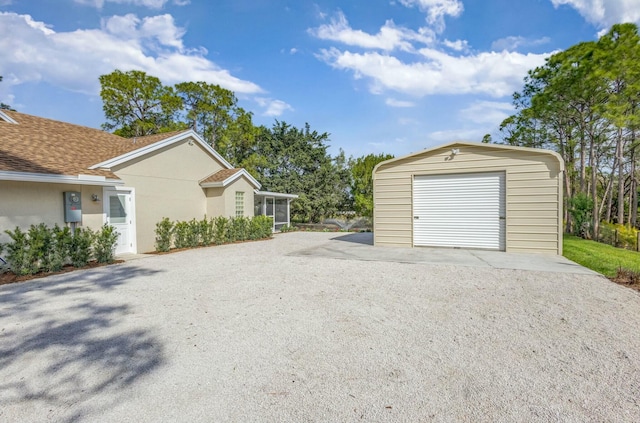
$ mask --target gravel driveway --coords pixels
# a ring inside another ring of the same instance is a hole
[[[0,287],[0,421],[7,422],[280,422],[450,422],[454,421],[485,422],[640,422],[640,295],[596,275],[452,265],[346,259],[300,254],[319,245],[331,249],[334,233],[293,233],[276,235],[275,240],[214,247],[146,258],[122,264]]]

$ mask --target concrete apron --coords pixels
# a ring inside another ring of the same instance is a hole
[[[432,247],[403,248],[383,247],[373,247],[373,233],[355,233],[336,236],[326,243],[310,248],[291,253],[292,256],[311,256],[352,260],[391,262],[422,264],[440,264],[492,268],[525,270],[581,274],[598,275],[598,273],[584,267],[561,256],[546,254],[509,253],[494,251]]]

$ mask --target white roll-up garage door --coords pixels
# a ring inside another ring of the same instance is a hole
[[[415,246],[435,246],[505,250],[505,172],[495,173],[482,173],[446,175],[415,176],[413,184],[413,234]]]

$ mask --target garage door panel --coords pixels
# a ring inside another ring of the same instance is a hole
[[[416,176],[413,185],[414,221],[414,246],[440,246],[505,250],[505,176],[503,172],[468,174]]]

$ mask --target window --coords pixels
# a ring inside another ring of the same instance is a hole
[[[239,191],[235,192],[235,199],[236,217],[240,217],[244,216],[244,192],[237,192]]]

